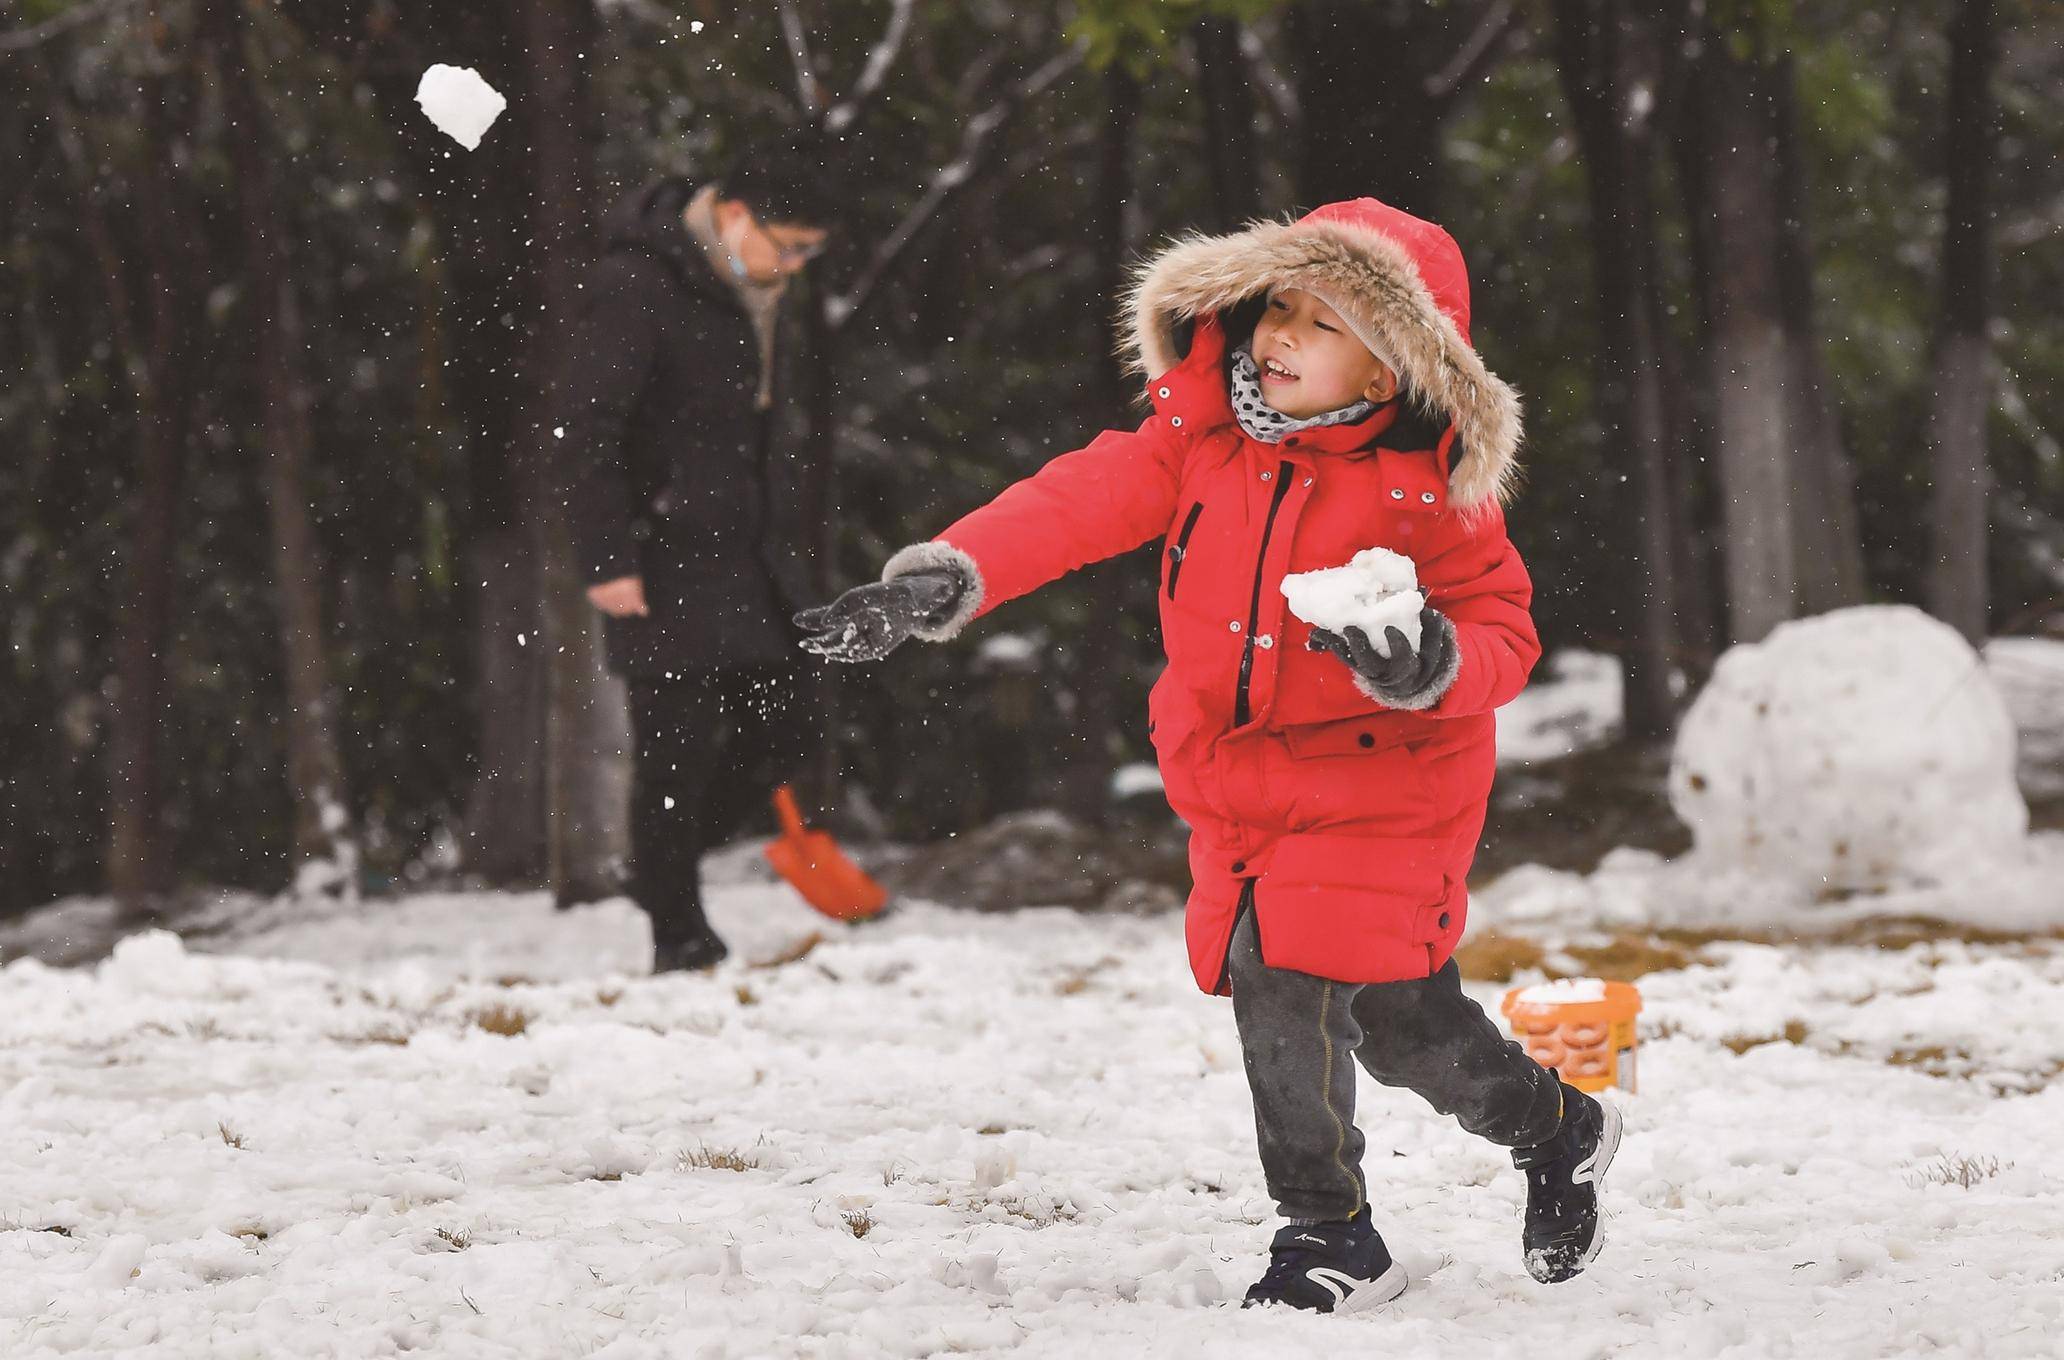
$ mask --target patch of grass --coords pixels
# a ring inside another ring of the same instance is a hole
[[[2002,1163],[1997,1157],[1946,1154],[1935,1161],[1916,1168],[1907,1175],[1908,1184],[1916,1188],[1931,1184],[1952,1185],[1967,1189],[2012,1167],[2013,1162]]]
[[[856,1239],[865,1238],[875,1225],[875,1221],[866,1209],[853,1209],[841,1211],[841,1217],[846,1227]]]
[[[1565,951],[1583,965],[1586,974],[1608,980],[1632,982],[1649,973],[1675,970],[1689,967],[1694,961],[1693,956],[1679,946],[1651,937],[1623,933],[1604,945],[1571,945]]]
[[[736,985],[734,992],[738,1002],[743,1008],[759,1004],[759,995],[747,984],[742,982]]]
[[[678,1158],[679,1169],[717,1169],[740,1172],[758,1169],[762,1164],[757,1153],[728,1149],[712,1148],[704,1144],[692,1150],[683,1151]]]
[[[463,1251],[469,1248],[472,1243],[470,1230],[462,1228],[455,1230],[439,1226],[435,1230],[435,1236],[445,1242],[452,1251]]]
[[[243,1135],[232,1131],[223,1123],[218,1120],[218,1132],[223,1142],[234,1149],[243,1150],[246,1146],[246,1141]]]
[[[1750,1036],[1738,1035],[1725,1037],[1719,1042],[1738,1056],[1758,1047],[1781,1042],[1799,1046],[1804,1044],[1809,1034],[1808,1028],[1802,1020],[1793,1019],[1786,1022],[1780,1034]]]
[[[470,1023],[487,1032],[508,1037],[519,1035],[525,1032],[530,1016],[522,1009],[497,1003],[474,1011],[469,1017]]]
[[[623,990],[616,988],[606,988],[597,992],[596,1003],[603,1008],[609,1008],[616,1005],[623,995]]]
[[[1098,974],[1121,965],[1116,957],[1105,956],[1090,964],[1068,968],[1054,988],[1057,995],[1075,995],[1087,990],[1092,979]]]
[[[335,1034],[330,1037],[334,1042],[347,1046],[382,1045],[397,1046],[407,1046],[413,1037],[409,1031],[394,1026],[379,1026],[363,1032],[352,1034]]]
[[[752,967],[762,969],[773,969],[797,962],[806,957],[825,941],[821,932],[812,931],[799,940],[792,942],[768,958],[752,963]]]
[[[1510,982],[1518,972],[1542,968],[1546,951],[1533,940],[1492,929],[1486,929],[1466,936],[1453,956],[1463,976],[1476,980],[1499,983]]]

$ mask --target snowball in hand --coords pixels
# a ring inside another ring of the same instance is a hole
[[[470,150],[477,148],[483,135],[504,109],[507,101],[473,69],[436,63],[424,71],[415,98],[425,114],[439,129]]]
[[[1420,645],[1420,618],[1425,596],[1417,589],[1416,568],[1410,557],[1377,546],[1361,551],[1344,567],[1285,575],[1280,587],[1294,615],[1315,627],[1342,634],[1348,626],[1360,627],[1381,656],[1390,656],[1385,628],[1397,627],[1415,652]]]
[[[1672,807],[1693,830],[1695,855],[1716,865],[1795,880],[1808,888],[1879,890],[1953,877],[1973,862],[2018,853],[2028,820],[2015,777],[2015,727],[1983,663],[1954,629],[1909,606],[1870,606],[1784,623],[1762,642],[1728,650],[1681,725],[1668,782]]]

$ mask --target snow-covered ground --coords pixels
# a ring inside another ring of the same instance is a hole
[[[1552,969],[1619,932],[1714,925],[1800,944],[1713,943],[1644,978],[1639,1094],[1621,1096],[1631,1133],[1608,1182],[1609,1244],[1589,1274],[1557,1288],[1531,1282],[1517,1250],[1521,1181],[1504,1157],[1402,1095],[1364,1083],[1361,1111],[1377,1219],[1414,1281],[1391,1309],[1353,1320],[1239,1310],[1271,1231],[1230,1007],[1191,988],[1176,914],[973,913],[916,901],[861,927],[817,919],[742,845],[712,858],[713,916],[737,952],[715,975],[647,977],[643,921],[623,901],[556,914],[543,896],[456,892],[350,905],[222,899],[169,934],[136,935],[82,969],[18,959],[0,980],[0,1356],[462,1357],[1281,1356],[2053,1356],[2064,1324],[2064,898],[2064,835],[2045,831],[2017,848],[1885,895],[1823,894],[1622,849],[1589,875],[1523,868],[1479,888],[1472,931],[1516,934]],[[1506,758],[1522,766],[1601,741],[1618,721],[1618,672],[1611,659],[1567,654],[1500,721]],[[2064,645],[2023,640],[1987,649],[2019,732],[2022,789],[2044,797],[2064,746]],[[109,903],[76,898],[6,927],[0,950],[91,960],[113,927]],[[2021,933],[1985,943],[1842,944],[1864,923],[1912,916]]]
[[[1413,1274],[1413,1289],[1384,1313],[1348,1320],[1238,1310],[1270,1231],[1230,1008],[1188,984],[1177,920],[1036,910],[989,917],[918,904],[860,928],[825,923],[732,854],[712,908],[739,957],[712,976],[638,977],[643,927],[621,902],[558,915],[541,896],[425,895],[298,921],[280,915],[193,953],[166,934],[136,936],[91,970],[17,962],[0,971],[0,1353],[186,1356],[1149,1356],[2052,1355],[2064,1314],[2064,1081],[2064,944],[1920,945],[1897,951],[1714,946],[1699,967],[1650,977],[1630,1137],[1610,1179],[1610,1243],[1589,1275],[1555,1288],[1528,1279],[1517,1249],[1521,1181],[1503,1157],[1402,1095],[1365,1084],[1361,1111],[1379,1224]]]

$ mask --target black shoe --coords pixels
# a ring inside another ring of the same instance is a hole
[[[701,934],[677,941],[656,942],[652,970],[654,974],[676,971],[712,969],[729,956],[728,947],[714,933],[706,931]]]
[[[1363,1311],[1389,1302],[1405,1292],[1409,1278],[1403,1266],[1394,1261],[1372,1224],[1366,1207],[1351,1219],[1306,1226],[1288,1224],[1276,1233],[1271,1244],[1271,1262],[1262,1277],[1247,1292],[1243,1307],[1278,1304],[1325,1313]]]
[[[1558,1133],[1542,1144],[1514,1149],[1513,1164],[1527,1173],[1528,1195],[1523,1236],[1524,1257],[1528,1271],[1538,1281],[1555,1284],[1576,1276],[1593,1260],[1602,1246],[1598,1193],[1604,1175],[1616,1153],[1621,1139],[1622,1121],[1618,1110],[1564,1083],[1564,1114]]]

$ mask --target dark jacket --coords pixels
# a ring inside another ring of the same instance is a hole
[[[755,408],[761,366],[753,326],[730,285],[718,276],[681,220],[694,186],[669,178],[622,200],[606,224],[604,254],[588,273],[572,358],[561,389],[557,466],[584,583],[641,575],[651,615],[605,621],[610,668],[627,676],[653,676],[797,659],[796,636],[788,615],[810,602],[800,515],[800,449],[771,437],[769,413]]]

